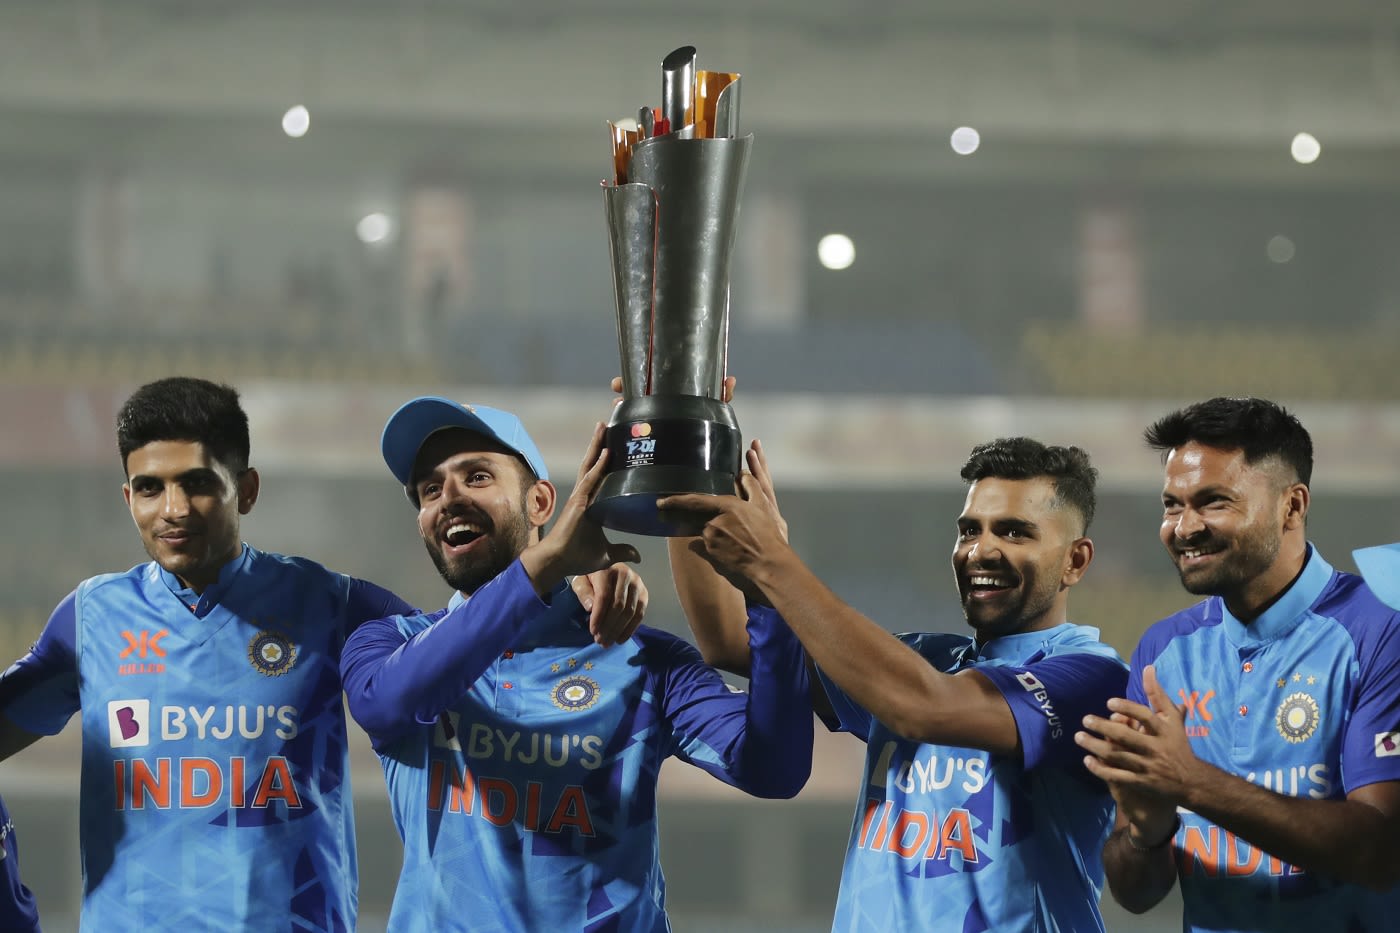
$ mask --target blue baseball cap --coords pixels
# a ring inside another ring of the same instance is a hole
[[[485,406],[460,403],[443,397],[425,396],[411,400],[400,407],[387,421],[381,439],[382,455],[392,474],[406,487],[410,486],[414,463],[423,445],[432,434],[447,428],[462,428],[479,434],[500,444],[520,456],[539,480],[548,480],[548,475],[542,455],[517,416],[505,411]]]
[[[1393,608],[1400,610],[1400,542],[1378,546],[1354,550],[1353,557],[1368,586],[1378,598]]]

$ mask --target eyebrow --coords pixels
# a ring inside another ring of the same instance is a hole
[[[211,468],[199,467],[182,472],[171,478],[173,482],[183,484],[193,480],[219,479],[219,474]],[[159,477],[147,474],[137,474],[130,477],[128,481],[130,484],[145,483],[163,483],[167,481]]]
[[[418,476],[414,482],[415,486],[427,481],[436,476],[449,472],[467,472],[477,470],[483,470],[493,473],[498,472],[498,466],[487,454],[471,456],[465,459],[451,463],[450,467],[445,465],[447,461],[442,462]]]
[[[1038,530],[1040,526],[1035,522],[1026,519],[1016,518],[995,518],[985,522],[979,518],[967,516],[959,516],[957,523],[959,528],[974,524],[987,524],[996,528],[1032,531]]]

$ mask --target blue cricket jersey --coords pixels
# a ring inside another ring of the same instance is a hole
[[[935,667],[949,674],[973,668],[999,688],[1015,718],[1022,746],[1022,757],[997,756],[979,749],[918,743],[898,736],[853,701],[824,674],[820,675],[841,727],[866,741],[868,746],[860,799],[846,853],[833,931],[997,931],[1104,931],[1097,904],[1103,881],[1101,848],[1112,828],[1114,809],[1107,787],[1087,772],[1072,737],[1084,714],[1105,715],[1107,699],[1123,694],[1127,666],[1095,629],[1066,623],[1053,628],[993,639],[979,648],[970,637],[936,633],[899,636]]]
[[[1400,617],[1377,599],[1355,575],[1336,572],[1310,544],[1303,572],[1274,604],[1247,625],[1234,618],[1219,597],[1212,597],[1153,625],[1144,636],[1133,656],[1128,697],[1146,704],[1140,673],[1150,663],[1168,697],[1186,707],[1186,728],[1195,755],[1226,771],[1283,795],[1340,800],[1350,791],[1373,782],[1400,780]],[[1382,894],[1292,867],[1190,811],[1180,811],[1181,827],[1172,840],[1184,904],[1184,929],[1199,931],[1303,930],[1316,931],[1382,931],[1400,924],[1400,886]]]
[[[7,933],[39,933],[40,929],[37,909],[33,895],[23,883],[20,872],[18,846],[14,823],[2,800],[0,800],[0,931]]]
[[[388,926],[395,933],[570,931],[641,933],[668,930],[656,815],[656,783],[663,760],[675,755],[756,796],[787,797],[799,791],[810,771],[813,722],[803,655],[795,638],[774,612],[755,609],[748,622],[754,666],[748,694],[730,688],[689,643],[657,630],[642,628],[629,641],[605,649],[592,643],[586,614],[567,586],[542,602],[518,561],[467,599],[457,594],[445,610],[366,624],[347,643],[341,668],[352,714],[371,736],[383,763],[396,824],[404,842],[404,860]]]
[[[355,929],[357,876],[345,722],[337,665],[346,634],[359,621],[411,608],[390,593],[301,559],[263,553],[244,545],[241,555],[222,569],[218,582],[197,596],[154,562],[84,581],[56,610],[34,648],[0,677],[0,708],[15,725],[37,734],[55,734],[81,709],[82,747],[80,830],[84,884],[81,930],[96,933],[124,930],[342,931]]]

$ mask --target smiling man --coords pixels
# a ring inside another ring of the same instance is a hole
[[[938,633],[893,636],[832,593],[790,548],[760,445],[752,447],[738,497],[676,496],[659,504],[712,513],[701,538],[672,543],[678,591],[707,660],[744,674],[751,654],[743,639],[744,599],[699,560],[706,559],[754,602],[769,604],[790,624],[814,666],[812,702],[832,730],[849,732],[867,744],[863,785],[846,855],[833,929],[838,931],[993,930],[1103,931],[1097,904],[1104,875],[1097,855],[1112,822],[1112,804],[1104,785],[1086,772],[1071,737],[1075,721],[1098,710],[1125,684],[1126,666],[1093,629],[1067,622],[1067,597],[1093,560],[1093,546],[1086,533],[1094,513],[1096,472],[1082,449],[1047,446],[1028,438],[1009,438],[975,447],[960,474],[970,487],[957,526],[951,563],[972,637]]]
[[[249,427],[236,390],[200,379],[176,377],[144,385],[123,404],[117,419],[118,450],[125,473],[123,496],[150,560],[126,572],[90,577],[58,605],[33,648],[0,677],[0,759],[61,730],[75,712],[81,712],[82,752],[80,831],[84,884],[81,930],[354,930],[357,876],[345,720],[337,666],[343,642],[355,624],[411,608],[388,591],[302,559],[257,550],[241,541],[240,521],[258,501],[259,475],[250,465]]]
[[[631,545],[612,544],[585,513],[607,464],[599,424],[571,491],[547,533],[558,499],[538,449],[517,417],[497,409],[424,396],[407,402],[388,420],[382,438],[383,458],[417,512],[418,530],[431,559],[455,594],[442,611],[389,618],[360,627],[347,644],[341,668],[353,717],[367,730],[382,761],[405,857],[388,925],[397,933],[471,931],[622,931],[650,933],[668,930],[656,818],[656,784],[663,761],[676,756],[753,795],[782,798],[798,793],[810,771],[813,726],[805,670],[796,640],[774,613],[757,610],[746,621],[756,669],[747,693],[735,691],[684,640],[638,624],[643,606],[604,646],[591,636],[589,613],[564,584],[565,577],[639,559]]]
[[[1148,428],[1145,439],[1164,454],[1162,541],[1188,592],[1209,598],[1150,627],[1133,654],[1127,698],[1111,700],[1112,717],[1088,716],[1076,740],[1091,754],[1085,763],[1109,784],[1118,805],[1116,826],[1103,851],[1113,897],[1130,911],[1143,912],[1159,902],[1180,879],[1187,931],[1394,930],[1400,904],[1400,650],[1400,615],[1382,603],[1358,576],[1335,571],[1306,539],[1313,455],[1311,438],[1298,419],[1273,402],[1249,398],[1214,398],[1169,414]]]

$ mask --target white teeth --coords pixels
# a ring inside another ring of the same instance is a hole
[[[1182,557],[1186,559],[1193,559],[1204,555],[1206,552],[1200,549],[1188,549],[1180,552]]]
[[[1010,584],[996,577],[990,576],[974,575],[969,578],[971,585],[978,586],[983,586],[1002,587]]]
[[[449,542],[453,542],[460,537],[466,535],[478,535],[483,533],[479,526],[470,523],[462,522],[457,522],[447,528],[444,535],[445,539]]]

